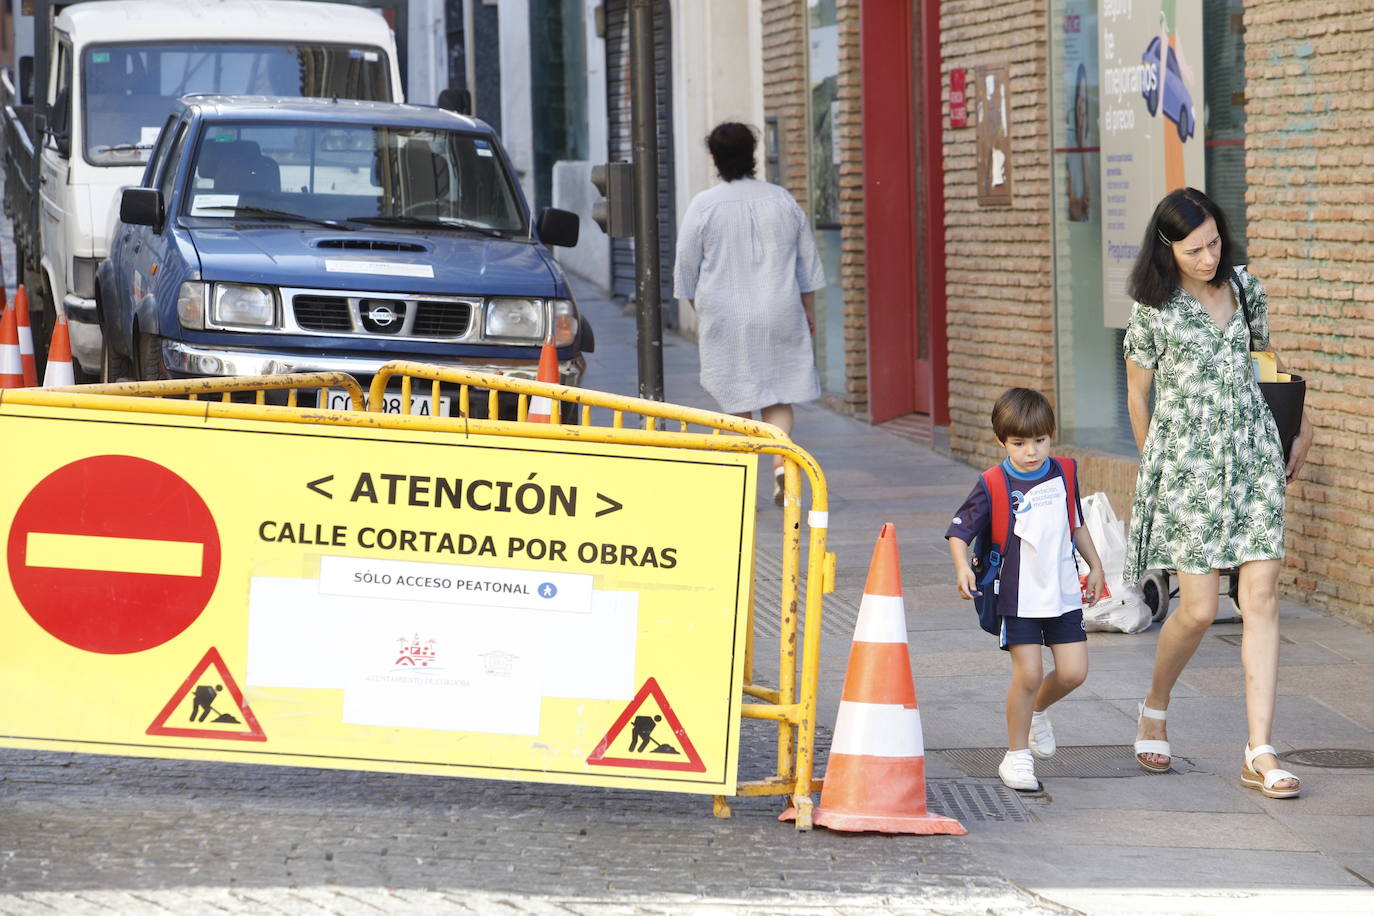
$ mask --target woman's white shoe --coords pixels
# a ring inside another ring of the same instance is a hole
[[[1262,745],[1252,750],[1247,743],[1245,750],[1245,765],[1242,770],[1241,783],[1247,787],[1257,789],[1266,797],[1279,799],[1297,797],[1301,790],[1299,778],[1288,771],[1278,768],[1270,769],[1261,774],[1254,768],[1254,759],[1267,754],[1277,756],[1276,750],[1270,745]],[[1275,784],[1284,780],[1292,780],[1296,785],[1276,789]]]
[[[1034,757],[1038,759],[1050,759],[1055,755],[1057,747],[1050,721],[1047,712],[1034,712],[1032,716],[1031,725],[1028,738],[1029,747]]]
[[[1135,759],[1142,768],[1151,773],[1163,773],[1170,770],[1172,763],[1171,759],[1166,760],[1162,765],[1144,758],[1146,754],[1163,756],[1170,759],[1172,755],[1168,740],[1146,739],[1137,739],[1134,743]],[[1138,728],[1141,720],[1147,718],[1163,721],[1167,720],[1167,711],[1149,708],[1142,701],[1139,705]]]
[[[1035,775],[1033,757],[1029,750],[1012,751],[1008,750],[998,768],[999,777],[1006,786],[1014,790],[1030,792],[1040,791],[1042,787]]]

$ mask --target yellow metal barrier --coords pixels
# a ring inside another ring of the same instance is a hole
[[[812,827],[816,714],[823,593],[833,590],[834,556],[826,551],[828,496],[824,473],[813,457],[771,424],[695,408],[436,365],[399,361],[385,364],[373,378],[365,411],[361,386],[345,373],[317,373],[249,378],[171,380],[0,391],[0,402],[315,424],[460,432],[478,436],[513,436],[573,442],[603,443],[780,456],[784,463],[780,614],[779,675],[775,687],[754,683],[754,604],[752,594],[745,652],[742,716],[777,722],[776,765],[772,777],[736,784],[740,796],[789,795],[799,830]],[[454,417],[407,415],[416,381],[425,383],[435,406],[446,392],[457,395]],[[297,406],[299,389],[347,390],[353,410],[333,411]],[[488,416],[499,416],[501,393],[516,396],[517,420],[470,418],[475,390],[484,391]],[[810,486],[805,597],[801,596],[802,477]],[[531,397],[550,398],[552,423],[525,422]],[[399,385],[402,415],[381,413],[384,393]],[[578,405],[579,423],[558,423],[562,403]],[[727,818],[731,812],[726,797],[714,797],[714,814]],[[287,391],[285,406],[266,403],[267,391]],[[254,404],[233,401],[234,393],[255,392]],[[607,425],[593,425],[593,419],[607,419]],[[799,611],[804,609],[804,624],[799,625]]]
[[[171,398],[183,397],[191,401],[217,396],[221,402],[230,403],[236,393],[254,393],[254,404],[266,405],[268,391],[286,391],[286,407],[309,406],[299,404],[299,391],[316,389],[321,395],[330,388],[342,389],[348,394],[353,410],[363,410],[364,396],[360,384],[348,373],[332,371],[326,372],[250,377],[174,379],[149,382],[126,382],[47,388],[42,391],[122,396]]]
[[[445,385],[458,387],[458,413],[473,433],[524,436],[594,442],[631,442],[662,447],[742,452],[782,456],[784,464],[783,544],[778,685],[771,687],[753,684],[753,601],[746,654],[744,694],[756,701],[742,706],[744,717],[778,721],[777,763],[774,777],[738,784],[737,793],[743,796],[791,794],[800,829],[811,828],[816,708],[823,594],[833,590],[834,556],[826,552],[828,493],[823,472],[813,457],[773,425],[716,412],[565,386],[426,364],[399,361],[384,365],[371,382],[369,410],[379,410],[383,394],[399,380],[403,411],[409,408],[415,379],[428,382],[432,403],[439,404]],[[809,540],[800,683],[797,678],[798,611],[800,607],[801,476],[810,483]],[[487,415],[497,416],[500,391],[518,395],[518,422],[467,419],[474,388],[487,390]],[[530,397],[548,397],[553,403],[550,424],[524,422]],[[579,424],[558,423],[561,403],[580,405]],[[592,407],[610,410],[610,428],[592,425]],[[713,807],[717,816],[730,816],[727,799],[717,796]],[[642,418],[638,428],[626,425],[627,416]],[[692,426],[705,428],[708,433],[691,433]]]

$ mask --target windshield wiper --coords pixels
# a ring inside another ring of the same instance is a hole
[[[136,143],[122,143],[95,147],[94,152],[99,153],[128,151],[151,150],[155,146],[152,144]]]
[[[476,222],[457,218],[445,217],[430,218],[411,215],[392,215],[388,216],[359,216],[347,218],[352,222],[383,226],[392,225],[431,228],[441,228],[474,232],[491,237],[504,239],[510,237],[510,232]]]
[[[351,230],[355,228],[346,222],[321,218],[269,208],[254,206],[225,205],[199,205],[191,215],[197,215],[201,212],[209,210],[220,210],[233,211],[235,216],[267,217],[288,220],[296,220],[337,229],[347,229]]]

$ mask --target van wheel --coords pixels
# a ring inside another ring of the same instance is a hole
[[[146,334],[139,332],[136,336],[135,358],[136,379],[144,381],[150,381],[171,378],[164,366],[161,357],[161,339],[155,335]]]
[[[111,341],[113,335],[102,332],[102,339],[100,377],[101,383],[112,383],[130,380],[131,375],[130,360],[125,356],[116,352]]]

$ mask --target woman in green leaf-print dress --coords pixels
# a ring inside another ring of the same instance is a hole
[[[1165,734],[1166,712],[1173,687],[1218,613],[1219,570],[1238,566],[1248,733],[1241,783],[1275,799],[1297,796],[1299,779],[1279,767],[1271,741],[1278,668],[1278,579],[1283,553],[1285,485],[1301,468],[1312,440],[1312,427],[1305,416],[1286,465],[1272,416],[1254,379],[1249,350],[1270,350],[1266,294],[1257,279],[1233,265],[1226,219],[1220,208],[1200,191],[1183,187],[1166,196],[1155,209],[1130,278],[1129,291],[1136,302],[1124,339],[1130,419],[1141,456],[1127,547],[1125,581],[1137,581],[1147,568],[1171,568],[1178,572],[1180,603],[1160,632],[1151,684],[1140,710],[1135,748],[1138,764],[1153,773],[1169,770],[1171,752]],[[1237,288],[1243,289],[1250,323],[1238,307]],[[1151,414],[1150,391],[1153,385],[1156,400]]]

